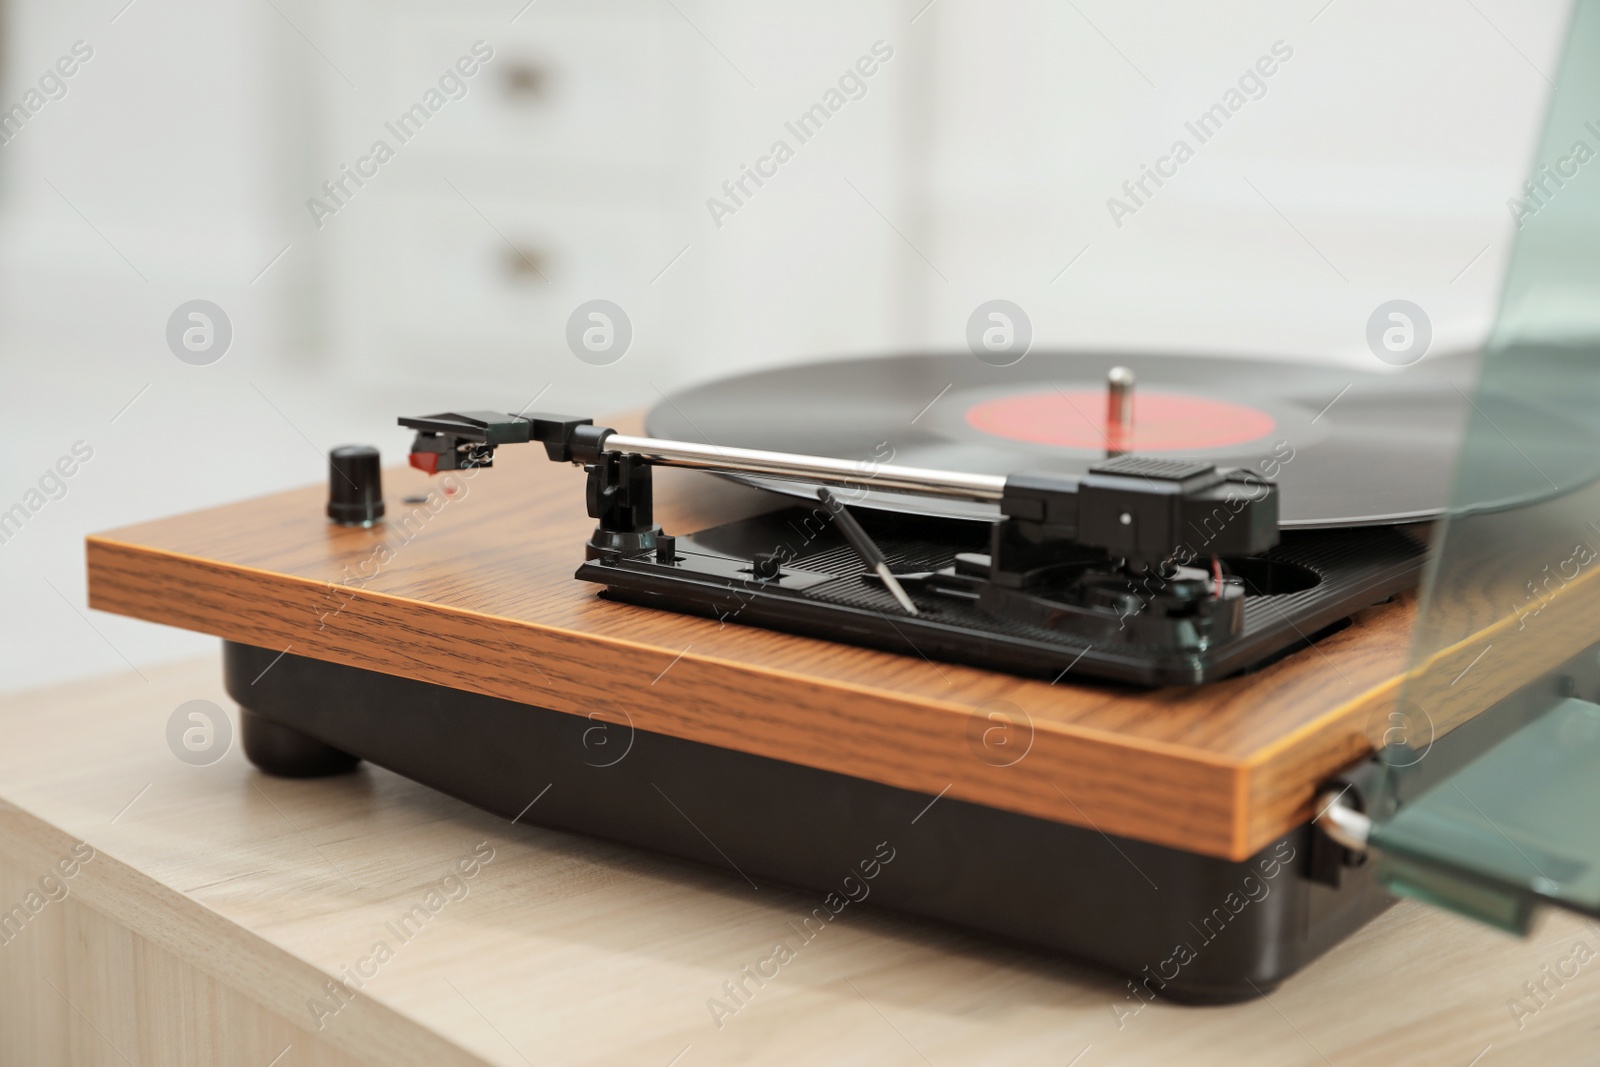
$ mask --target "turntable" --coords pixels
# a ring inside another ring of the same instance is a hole
[[[1500,313],[1482,360],[1433,356],[1375,373],[1203,356],[1033,352],[1003,368],[965,355],[915,355],[780,368],[702,385],[668,397],[641,422],[499,409],[411,416],[411,463],[381,472],[374,448],[335,449],[326,491],[315,486],[88,538],[91,606],[219,636],[247,756],[272,775],[336,775],[368,760],[518,822],[602,836],[721,868],[732,891],[783,883],[813,894],[804,936],[862,900],[1058,952],[1126,975],[1129,1011],[1155,996],[1216,1002],[1265,994],[1404,894],[1522,934],[1546,906],[1600,916],[1600,411],[1595,186],[1576,182],[1520,220]],[[1564,153],[1600,91],[1600,6],[1577,5],[1540,158]]]
[[[1129,998],[1236,999],[1267,991],[1406,892],[1518,930],[1547,902],[1600,912],[1569,851],[1549,851],[1538,875],[1485,871],[1461,859],[1464,830],[1410,826],[1427,786],[1594,705],[1600,672],[1582,596],[1551,598],[1531,628],[1529,603],[1474,584],[1464,621],[1420,661],[1407,648],[1422,630],[1415,587],[1429,557],[1427,520],[1444,514],[1477,554],[1470,518],[1499,524],[1592,505],[1593,457],[1574,397],[1564,408],[1470,386],[1471,361],[1434,359],[1398,378],[1198,359],[1034,353],[1023,368],[993,369],[963,356],[922,356],[771,371],[674,395],[639,423],[490,410],[402,418],[416,434],[409,466],[380,473],[375,449],[336,449],[327,490],[300,490],[90,538],[91,606],[219,635],[247,755],[269,774],[342,774],[367,759],[517,821],[608,837],[722,867],[734,883],[807,886],[825,902],[858,888],[879,904],[1065,953],[1129,975]],[[1538,481],[1524,477],[1514,450],[1485,450],[1473,507],[1452,506],[1447,470],[1480,421],[1540,449]],[[1568,746],[1589,744],[1582,722],[1565,727]],[[1402,445],[1411,463],[1378,463]]]

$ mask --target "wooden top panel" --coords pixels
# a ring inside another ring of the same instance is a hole
[[[593,521],[584,514],[582,472],[548,462],[536,448],[503,448],[493,468],[459,481],[460,491],[426,505],[402,503],[442,484],[406,467],[385,472],[388,521],[371,531],[333,527],[323,517],[324,487],[315,486],[114,531],[87,539],[90,606],[253,644],[576,713],[610,712],[641,728],[977,802],[1218,856],[1242,858],[1308,817],[1316,784],[1367,752],[1408,657],[1414,604],[1410,597],[1362,612],[1348,629],[1253,675],[1198,687],[1146,691],[1066,680],[1055,684],[603,601],[592,585],[572,579]],[[658,470],[657,517],[668,532],[686,532],[769,508],[773,498],[704,475]],[[1017,706],[1029,721],[998,745],[983,742],[995,700]]]

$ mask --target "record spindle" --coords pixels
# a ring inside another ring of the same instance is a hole
[[[1107,458],[1115,458],[1127,453],[1133,426],[1133,391],[1137,378],[1131,369],[1117,365],[1108,372],[1107,413]]]

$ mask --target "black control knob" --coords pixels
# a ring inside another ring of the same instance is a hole
[[[366,527],[371,526],[384,515],[379,452],[375,447],[364,445],[347,445],[334,448],[329,454],[330,477],[328,502],[326,512],[329,518],[340,525]]]

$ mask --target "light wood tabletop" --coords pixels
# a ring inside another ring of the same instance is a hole
[[[204,767],[180,761],[168,743],[169,720],[185,701],[210,700],[233,716],[216,658],[0,698],[0,1062],[7,1064],[236,1064],[251,1067],[351,1064],[628,1064],[683,1067],[716,1064],[1393,1064],[1591,1063],[1600,978],[1600,929],[1554,914],[1526,941],[1405,901],[1259,1002],[1212,1009],[1138,1003],[1119,979],[957,930],[852,904],[807,943],[795,931],[817,902],[808,894],[616,845],[507,822],[369,765],[352,776],[297,782],[258,774],[234,745]],[[758,987],[742,970],[770,957],[782,941],[793,956]]]

